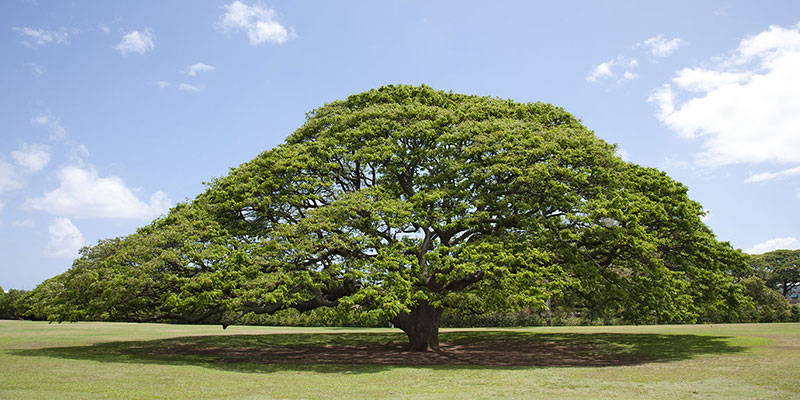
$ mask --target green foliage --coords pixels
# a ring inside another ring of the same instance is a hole
[[[284,142],[210,183],[206,192],[128,237],[104,241],[84,250],[68,272],[43,283],[33,296],[36,309],[55,320],[176,320],[230,324],[254,314],[267,316],[288,308],[303,312],[329,305],[357,312],[361,321],[392,321],[409,325],[419,309],[436,325],[443,310],[493,312],[526,309],[542,313],[548,300],[562,308],[580,310],[586,319],[620,319],[639,323],[692,322],[711,311],[734,307],[742,301],[741,292],[733,288],[729,274],[746,268],[743,256],[725,243],[719,243],[701,221],[702,207],[687,197],[687,188],[660,171],[627,163],[615,156],[615,148],[599,139],[570,114],[554,106],[440,92],[427,87],[387,86],[334,102],[309,113],[306,123]]]
[[[792,289],[800,285],[800,249],[796,250],[777,250],[757,255],[750,256],[749,261],[754,274],[764,280],[767,286],[780,291],[783,296],[787,296]]]
[[[800,307],[790,305],[787,300],[777,291],[768,287],[765,281],[755,275],[742,280],[740,283],[744,289],[746,294],[752,299],[753,305],[746,312],[744,319],[749,321],[766,322],[781,322],[798,321],[797,317],[800,316]]]
[[[27,291],[14,289],[9,289],[7,293],[0,289],[0,319],[22,319],[26,314],[25,304],[24,300],[28,293]]]

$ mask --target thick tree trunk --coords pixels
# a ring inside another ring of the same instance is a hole
[[[438,336],[441,316],[443,311],[442,307],[434,307],[428,304],[427,301],[423,301],[409,313],[400,314],[393,319],[393,324],[398,327],[406,333],[409,339],[409,351],[425,352],[430,350],[439,351],[439,343]]]

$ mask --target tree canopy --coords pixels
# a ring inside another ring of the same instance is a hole
[[[709,312],[734,307],[740,293],[728,273],[746,267],[744,256],[716,238],[700,219],[704,209],[687,197],[687,188],[660,171],[626,162],[615,155],[615,147],[597,138],[574,117],[556,106],[442,92],[423,86],[387,86],[335,101],[307,114],[306,123],[281,144],[209,183],[205,192],[129,236],[105,241],[84,249],[69,271],[42,284],[33,298],[53,319],[182,320],[232,324],[248,313],[272,313],[288,307],[303,311],[323,306],[344,306],[393,323],[408,334],[411,350],[437,349],[439,321],[444,308],[491,310],[546,307],[547,301],[579,307],[592,316],[615,316],[635,322],[691,322]]]
[[[767,286],[780,291],[785,298],[793,288],[800,286],[800,249],[794,250],[781,249],[750,256],[750,265],[754,270],[755,274],[765,281]]]

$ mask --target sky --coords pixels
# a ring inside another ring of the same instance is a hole
[[[424,84],[440,90],[558,105],[577,117],[599,137],[618,146],[618,154],[628,161],[661,169],[689,187],[689,195],[708,210],[704,220],[719,239],[752,254],[783,248],[800,249],[800,2],[794,1],[337,1],[84,1],[6,0],[0,3],[0,253],[0,287],[28,289],[69,268],[80,247],[133,232],[176,204],[202,193],[205,183],[277,145],[304,123],[306,113],[327,103],[386,84]]]

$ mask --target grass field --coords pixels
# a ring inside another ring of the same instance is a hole
[[[716,398],[779,399],[800,398],[800,324],[747,324],[733,325],[570,327],[503,329],[443,330],[441,337],[445,351],[439,354],[408,354],[399,350],[406,337],[398,330],[377,329],[282,328],[233,326],[224,331],[217,326],[105,323],[50,324],[41,322],[0,321],[0,399],[69,399],[124,398],[157,399],[408,398]]]

